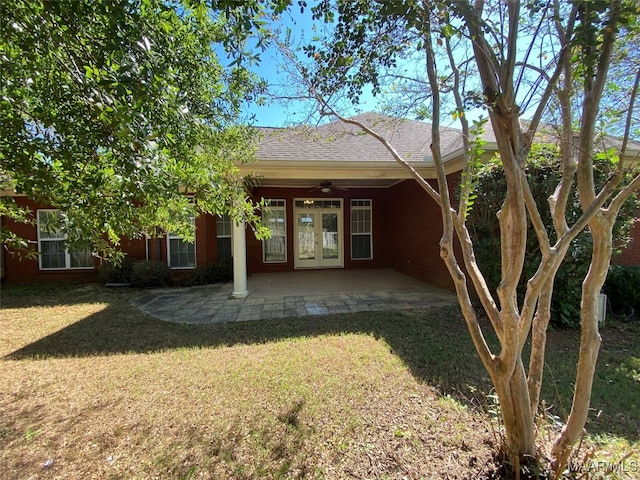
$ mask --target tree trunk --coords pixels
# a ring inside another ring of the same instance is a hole
[[[531,411],[534,416],[537,413],[544,370],[546,342],[546,334],[551,315],[550,312],[555,275],[549,277],[542,286],[534,319],[532,323],[531,340],[531,350],[529,362],[529,370],[528,385]]]
[[[606,278],[612,251],[612,230],[613,222],[601,212],[590,223],[590,228],[593,241],[593,250],[590,268],[582,287],[581,316],[581,332],[579,356],[572,408],[566,424],[554,444],[551,455],[551,467],[557,478],[561,476],[568,463],[573,447],[583,432],[587,419],[597,359],[601,342],[597,321],[598,296]]]
[[[519,470],[521,465],[528,463],[536,456],[535,434],[532,413],[530,409],[529,396],[526,376],[521,359],[517,360],[516,367],[511,376],[498,379],[494,382],[502,410],[502,415],[505,428],[505,447],[507,456],[515,471]]]

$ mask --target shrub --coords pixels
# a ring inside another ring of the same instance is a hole
[[[479,167],[473,178],[475,201],[469,213],[467,221],[474,243],[476,259],[493,293],[501,280],[500,236],[496,212],[501,208],[506,190],[506,181],[497,158]],[[551,323],[557,326],[579,326],[582,282],[590,266],[592,241],[590,234],[585,230],[574,240],[556,277],[551,308]],[[533,145],[527,162],[526,171],[529,178],[534,199],[553,242],[553,224],[547,199],[553,192],[560,179],[559,156],[557,149],[553,144]],[[632,225],[638,208],[638,199],[632,198],[622,209],[614,226],[613,236],[619,241],[615,244],[614,254],[628,244]],[[541,258],[534,229],[530,224],[527,236],[526,258],[519,289],[520,301],[524,295],[527,280],[533,276]],[[594,178],[597,185],[602,186],[616,165],[612,161],[602,157],[594,165]],[[568,223],[573,224],[581,215],[580,204],[574,191],[574,196],[569,200],[566,214]]]
[[[171,281],[170,269],[166,263],[157,261],[141,260],[133,263],[130,279],[131,285],[142,287],[156,287],[169,285]]]
[[[628,266],[614,265],[610,267],[604,287],[604,291],[607,295],[612,313],[615,315],[620,315],[631,316],[640,313],[640,266]]]
[[[131,283],[131,276],[134,260],[129,257],[125,257],[117,264],[105,262],[100,266],[98,273],[98,278],[105,283]]]
[[[233,264],[232,259],[227,259],[219,263],[202,266],[195,269],[192,274],[189,283],[192,285],[201,285],[225,282],[230,282],[233,278]]]

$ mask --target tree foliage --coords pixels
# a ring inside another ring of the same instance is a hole
[[[79,239],[91,240],[96,251],[109,252],[122,236],[153,235],[158,227],[193,237],[190,218],[201,212],[220,212],[232,209],[235,216],[254,218],[233,162],[251,160],[252,131],[239,125],[240,104],[253,93],[254,79],[243,66],[225,67],[218,60],[218,46],[226,40],[226,18],[197,1],[121,0],[106,3],[89,0],[6,0],[1,7],[0,69],[4,72],[0,81],[0,115],[3,119],[0,129],[0,185],[63,210],[71,241]],[[5,196],[5,212],[18,212]]]
[[[495,292],[501,280],[500,231],[498,220],[494,213],[500,210],[507,189],[499,158],[480,164],[474,177],[473,192],[476,198],[468,216],[467,221],[474,243],[477,261],[495,298]],[[588,231],[581,231],[572,242],[565,259],[557,273],[557,281],[553,291],[551,307],[551,323],[557,326],[579,327],[581,284],[590,266],[592,242]],[[550,238],[555,235],[551,214],[546,206],[547,200],[553,193],[561,178],[561,172],[558,147],[553,143],[533,144],[529,153],[525,170],[532,193],[546,230]],[[634,197],[623,206],[613,227],[614,254],[620,253],[622,249],[631,243],[630,233],[640,207],[640,201]],[[528,279],[534,275],[542,257],[533,226],[528,224],[526,257],[518,292],[521,301],[524,297]],[[607,156],[601,156],[594,164],[594,171],[597,188],[602,188],[609,177],[615,170],[615,166]],[[580,217],[579,201],[575,191],[568,205],[566,214],[571,224]],[[629,183],[631,179],[628,173],[622,185]]]

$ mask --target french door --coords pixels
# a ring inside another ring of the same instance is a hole
[[[341,200],[306,200],[296,201],[295,216],[295,268],[316,268],[343,267],[342,205]]]

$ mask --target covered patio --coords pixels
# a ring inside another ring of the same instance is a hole
[[[249,296],[242,298],[233,298],[233,284],[220,284],[197,287],[152,290],[135,300],[134,305],[150,315],[165,321],[194,324],[231,322],[345,313],[420,309],[436,306],[457,305],[455,294],[390,269],[345,270],[341,269],[323,269],[288,272],[254,274],[248,278]]]
[[[253,201],[267,206],[262,212],[263,223],[270,229],[272,236],[268,240],[258,239],[244,223],[233,223],[231,235],[235,277],[232,295],[238,299],[251,294],[257,279],[246,275],[319,269],[363,270],[368,269],[393,269],[442,287],[453,286],[440,258],[441,214],[436,204],[414,179],[414,172],[434,183],[436,174],[430,151],[431,126],[423,122],[399,119],[367,112],[353,118],[374,128],[395,145],[398,151],[411,165],[411,171],[399,163],[383,145],[356,126],[335,121],[313,127],[295,127],[282,129],[262,128],[257,146],[257,162],[238,164],[239,173],[256,179],[247,191]],[[460,132],[450,129],[443,133],[443,142],[447,145],[446,174],[456,176],[462,165],[463,142]]]

